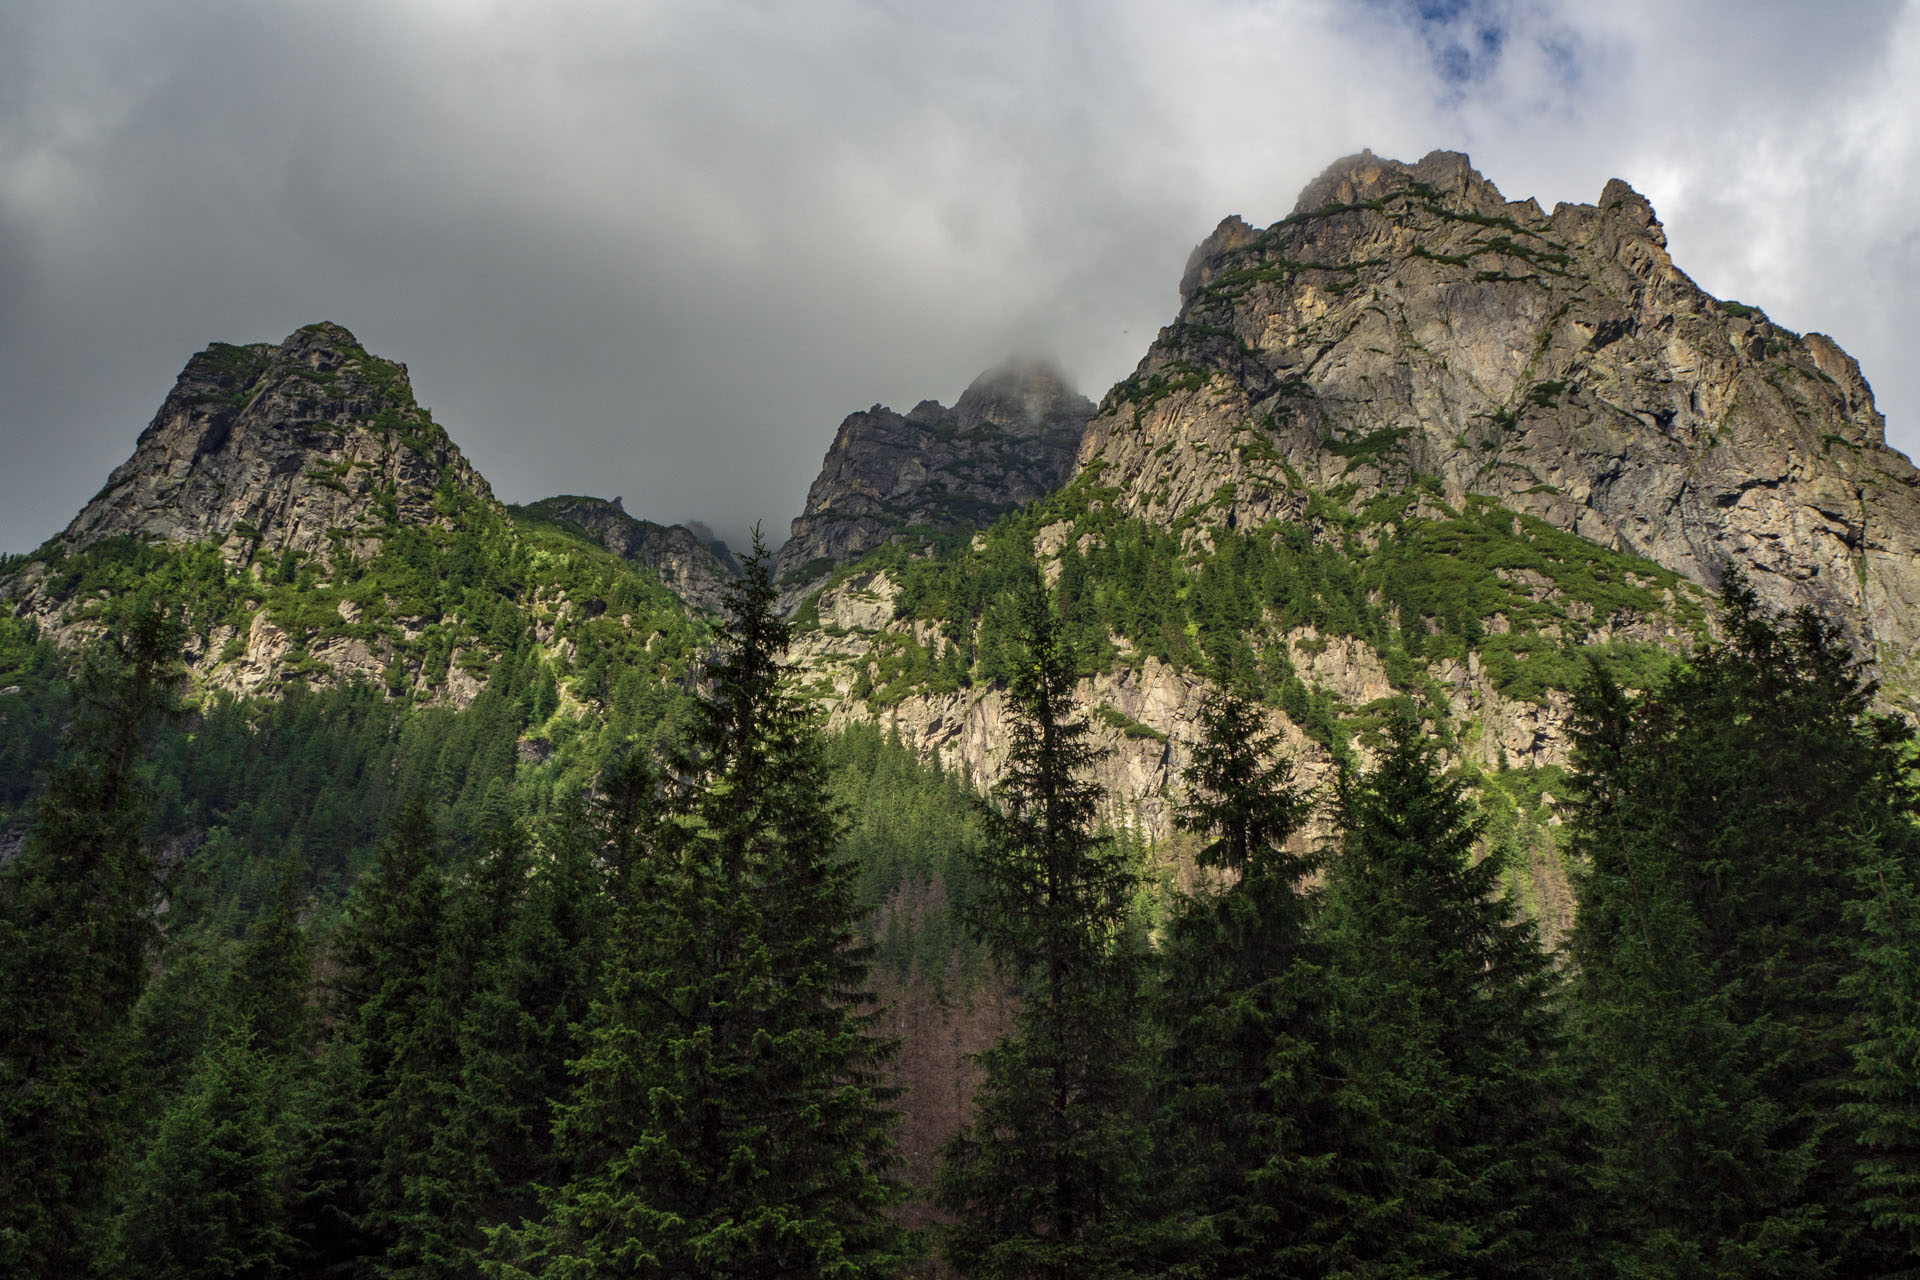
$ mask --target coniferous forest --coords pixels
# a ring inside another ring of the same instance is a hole
[[[1595,663],[1579,689],[1567,831],[1579,903],[1567,942],[1553,950],[1510,896],[1477,799],[1414,714],[1391,716],[1324,790],[1308,788],[1255,702],[1224,678],[1205,708],[1177,820],[1196,850],[1192,877],[1170,884],[1134,834],[1104,822],[1074,626],[1037,569],[1008,590],[1000,652],[1011,707],[1007,767],[985,797],[870,728],[825,732],[781,664],[791,636],[760,549],[687,681],[602,755],[593,776],[532,790],[517,782],[512,740],[552,689],[508,655],[466,711],[406,711],[369,688],[293,692],[273,705],[182,701],[181,619],[163,595],[130,594],[77,669],[15,627],[5,804],[30,822],[0,876],[0,1271],[21,1276],[1893,1277],[1920,1274],[1920,825],[1911,728],[1872,709],[1873,687],[1833,628],[1810,613],[1770,614],[1736,578],[1723,594],[1714,638],[1638,692]],[[1000,992],[1003,1032],[971,1059],[975,1086],[931,1170],[916,1172],[900,1150],[899,1040],[889,1019],[910,974],[921,999]],[[924,908],[906,919],[877,910],[907,886]]]

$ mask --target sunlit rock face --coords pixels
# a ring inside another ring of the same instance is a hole
[[[1191,512],[1233,523],[1305,516],[1310,489],[1352,503],[1424,483],[1441,502],[1484,493],[1600,544],[1635,552],[1710,586],[1736,566],[1773,605],[1811,605],[1841,625],[1879,667],[1896,697],[1915,686],[1920,620],[1920,472],[1885,444],[1884,423],[1856,363],[1826,336],[1788,332],[1754,309],[1708,296],[1672,263],[1654,209],[1622,181],[1609,182],[1595,205],[1559,205],[1548,215],[1534,201],[1509,202],[1460,155],[1439,151],[1412,165],[1364,154],[1339,161],[1304,191],[1292,216],[1262,231],[1230,217],[1194,252],[1182,282],[1182,310],[1090,423],[1079,454],[1129,511],[1165,523]]]

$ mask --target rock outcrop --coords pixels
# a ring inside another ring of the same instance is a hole
[[[945,643],[934,627],[895,617],[896,587],[885,571],[854,575],[822,592],[816,603],[821,627],[801,634],[790,657],[798,676],[826,706],[830,725],[874,721],[899,734],[903,741],[988,785],[1002,776],[1008,747],[1005,689],[978,685],[959,691],[917,693],[883,704],[855,692],[889,631],[935,647]],[[1202,677],[1157,659],[1127,660],[1081,681],[1076,699],[1092,713],[1096,742],[1109,753],[1093,776],[1105,794],[1105,817],[1116,824],[1133,824],[1156,840],[1174,834],[1172,802],[1201,731],[1200,709],[1212,685]],[[1457,757],[1485,768],[1567,766],[1572,754],[1565,730],[1571,699],[1557,691],[1536,702],[1502,695],[1475,654],[1465,660],[1433,663],[1431,691],[1444,697],[1454,724],[1472,728],[1455,747]],[[1395,693],[1379,653],[1363,642],[1302,627],[1280,638],[1291,663],[1306,682],[1348,709],[1375,704]],[[1309,784],[1331,783],[1336,765],[1330,753],[1277,710],[1270,713],[1272,729],[1283,736]],[[1680,645],[1685,637],[1669,626],[1646,628],[1634,639]]]
[[[435,521],[437,492],[449,485],[492,505],[491,489],[413,396],[405,365],[370,356],[342,326],[323,323],[299,329],[279,345],[213,345],[191,359],[128,459],[56,540],[68,552],[109,537],[128,534],[172,544],[214,541],[234,560],[287,549],[327,558],[338,545],[352,546],[382,527]]]
[[[1731,564],[1773,605],[1817,607],[1875,659],[1893,697],[1912,705],[1920,627],[1920,471],[1885,443],[1884,424],[1857,364],[1826,336],[1794,334],[1751,307],[1710,298],[1673,264],[1650,203],[1616,179],[1593,205],[1561,205],[1548,215],[1533,201],[1509,202],[1460,155],[1439,151],[1412,165],[1361,154],[1338,162],[1305,190],[1292,216],[1262,231],[1230,217],[1194,252],[1182,283],[1182,311],[1090,423],[1080,455],[1128,512],[1165,524],[1191,513],[1228,523],[1305,518],[1313,491],[1358,509],[1374,493],[1402,491],[1424,478],[1447,502],[1482,493],[1596,543],[1636,553],[1711,587]]]
[[[940,531],[977,528],[1057,487],[1069,476],[1093,404],[1073,390],[1056,368],[1040,361],[1011,361],[976,378],[951,409],[928,399],[903,415],[881,405],[845,418],[775,565],[780,578],[791,587],[813,582],[831,568],[913,529]]]
[[[683,525],[664,526],[628,515],[619,500],[565,495],[536,502],[520,510],[533,517],[572,525],[607,550],[652,571],[689,606],[711,612],[721,610],[725,585],[740,575],[740,566],[722,541],[705,540]]]
[[[692,640],[682,603],[612,554],[577,543],[581,524],[597,524],[606,543],[628,538],[620,554],[647,565],[694,597],[710,595],[713,575],[734,570],[688,531],[637,525],[610,505],[581,500],[574,531],[520,531],[482,478],[414,398],[404,365],[372,356],[341,326],[318,323],[277,344],[214,345],[191,359],[128,459],[63,532],[0,574],[0,601],[62,645],[75,646],[113,623],[116,601],[158,577],[177,586],[188,626],[182,655],[198,684],[244,695],[273,696],[289,684],[373,683],[394,696],[463,706],[473,702],[508,653],[561,668],[637,664],[658,678],[680,678],[678,649]],[[605,693],[562,690],[558,701],[576,707]]]

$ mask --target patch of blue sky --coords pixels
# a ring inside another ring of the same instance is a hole
[[[1414,50],[1424,53],[1441,99],[1458,104],[1496,80],[1506,59],[1523,51],[1528,65],[1547,74],[1556,99],[1583,80],[1585,43],[1579,32],[1549,6],[1529,0],[1363,0],[1354,12],[1370,23],[1391,28],[1399,38],[1411,40]]]
[[[1423,44],[1435,74],[1448,87],[1458,89],[1485,80],[1497,66],[1509,36],[1511,25],[1510,5],[1497,0],[1363,0],[1373,19],[1405,29]]]

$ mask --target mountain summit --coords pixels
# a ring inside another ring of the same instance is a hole
[[[1052,490],[1068,477],[1093,404],[1073,389],[1059,368],[1046,361],[1014,358],[978,376],[951,408],[926,399],[904,415],[880,405],[849,415],[841,425],[776,564],[784,580],[796,585],[818,578],[830,565],[847,561],[911,528],[939,531],[975,528]]]
[[[1194,252],[1182,282],[1182,310],[1090,424],[1080,455],[1128,512],[1168,525],[1185,515],[1255,526],[1266,519],[1307,520],[1316,492],[1357,511],[1372,495],[1426,489],[1435,505],[1481,494],[1599,544],[1644,556],[1708,585],[1736,566],[1772,604],[1810,604],[1846,627],[1893,683],[1911,684],[1920,613],[1920,472],[1885,444],[1884,423],[1856,363],[1827,336],[1790,332],[1753,307],[1710,297],[1671,262],[1663,230],[1646,198],[1616,179],[1592,206],[1508,201],[1458,153],[1435,152],[1414,165],[1363,154],[1338,161],[1306,188],[1291,216],[1261,231],[1230,217]]]
[[[155,589],[180,606],[189,629],[183,654],[198,683],[246,695],[271,694],[291,685],[375,684],[394,697],[469,706],[490,685],[526,687],[574,673],[580,703],[605,703],[609,670],[639,672],[642,682],[676,678],[697,630],[657,577],[683,548],[694,562],[676,586],[703,589],[732,569],[683,529],[668,548],[613,546],[588,499],[575,510],[512,516],[413,394],[405,366],[370,354],[340,325],[316,323],[275,344],[213,345],[191,359],[128,459],[63,532],[21,561],[0,565],[0,602],[58,643],[71,646],[114,624],[115,601]],[[658,531],[603,503],[624,527]]]
[[[298,329],[280,344],[213,345],[191,358],[131,455],[58,538],[68,551],[117,535],[134,535],[170,543],[214,541],[237,560],[261,550],[326,555],[335,546],[392,525],[420,525],[436,520],[435,493],[448,486],[492,506],[492,490],[414,397],[405,365],[370,355],[347,329],[325,322]]]

